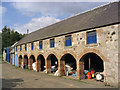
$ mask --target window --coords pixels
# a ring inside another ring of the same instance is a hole
[[[34,44],[32,42],[31,44],[31,50],[35,49],[34,48]]]
[[[88,32],[87,33],[87,44],[97,43],[96,30]]]
[[[17,50],[17,45],[16,47],[16,52]]]
[[[39,49],[42,49],[42,41],[40,41],[39,44]]]
[[[50,46],[52,49],[55,45],[54,39],[50,39]]]
[[[65,46],[72,46],[72,38],[70,34],[69,36],[65,36]]]
[[[20,51],[22,51],[22,46],[20,46]]]
[[[25,51],[27,51],[27,44],[25,44]]]

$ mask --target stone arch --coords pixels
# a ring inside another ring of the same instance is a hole
[[[22,63],[22,58],[23,60],[22,55],[19,55],[18,67],[21,67]]]
[[[108,62],[109,61],[99,50],[95,49],[85,49],[85,50],[81,52],[78,58],[79,58],[79,61],[82,57],[83,56],[88,53],[94,53],[98,55],[103,61]]]
[[[51,53],[47,56],[46,61],[46,69],[47,73],[55,72],[58,68],[58,60],[57,55],[58,54],[54,53],[55,54]],[[56,68],[51,68],[51,66],[54,67]]]
[[[28,67],[29,69],[33,69],[32,66],[32,64],[36,62],[36,59],[34,54],[31,54],[28,61],[29,65]]]
[[[23,61],[23,66],[24,70],[25,68],[28,69],[28,55],[26,54],[24,54]]]
[[[39,55],[43,55],[46,60],[45,54],[41,52],[40,52],[38,53],[37,54],[36,59],[37,59]]]
[[[35,59],[36,62],[37,57],[34,53],[30,53],[29,56],[29,58],[33,55]]]
[[[38,59],[38,58],[40,55],[44,57],[45,58],[43,54],[42,55],[41,53],[37,55],[37,61]]]
[[[77,76],[81,79],[85,78],[84,77],[84,73],[85,75],[84,70],[84,69],[87,70],[91,71],[91,70],[90,66],[92,65],[92,68],[94,69],[91,69],[96,71],[97,69],[100,70],[100,68],[102,73],[104,70],[104,62],[108,62],[109,60],[106,58],[105,57],[99,50],[95,49],[86,49],[84,50],[80,53],[78,62],[77,63]],[[90,61],[90,65],[89,64]]]
[[[57,53],[52,51],[48,52],[50,53],[47,53],[45,58],[47,61],[48,56],[52,54],[56,56],[59,61],[59,57]]]
[[[24,55],[23,53],[23,59],[26,55],[29,59],[29,55],[25,53]]]
[[[36,70],[39,71],[44,71],[45,67],[44,68],[45,64],[45,56],[44,58],[43,54],[39,53],[41,54],[38,54],[36,61]]]
[[[60,59],[66,54],[70,54],[76,59],[77,59],[77,55],[72,51],[63,51],[61,56],[60,54]]]
[[[77,56],[74,56],[76,55],[72,53],[72,55],[70,52],[66,52],[64,53],[63,54],[63,55],[60,59],[60,67],[59,71],[61,76],[63,76],[67,74],[66,71],[66,67],[68,67],[69,70],[69,65],[72,69],[72,70],[76,70],[77,68],[77,59],[76,61]],[[69,71],[68,74],[69,76]],[[68,66],[66,66],[67,64]]]

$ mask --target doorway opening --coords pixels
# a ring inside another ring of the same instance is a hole
[[[34,55],[31,55],[30,58],[29,62],[30,66],[29,69],[37,70],[36,69],[36,64],[35,66],[36,62],[35,64],[35,59]],[[34,64],[33,65],[33,63],[34,63]]]
[[[47,59],[47,72],[49,73],[53,73],[57,71],[58,69],[58,61],[57,57],[53,54],[50,54]]]
[[[63,56],[60,61],[61,65],[60,63],[61,73],[61,75],[64,76],[72,75],[75,76],[77,75],[76,68],[76,59],[70,54],[67,54],[63,55]]]
[[[23,67],[24,69],[28,69],[28,59],[27,55],[24,56]]]
[[[97,54],[93,53],[86,53],[88,54],[83,55],[81,59],[80,60],[79,64],[80,66],[79,65],[80,69],[80,77],[81,79],[86,78],[88,78],[88,73],[90,73],[91,77],[89,78],[95,78],[96,73],[97,74],[101,74],[103,79],[104,72],[103,74],[104,68],[104,62],[103,61]]]
[[[18,66],[21,67],[22,67],[22,55],[20,55],[19,58],[19,62]]]
[[[43,55],[39,55],[37,58],[37,70],[40,71],[44,71],[45,69],[45,59]]]

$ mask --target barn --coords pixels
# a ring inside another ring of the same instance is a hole
[[[15,65],[19,67],[23,66],[21,67],[28,69],[32,69],[32,65],[35,61],[36,65],[36,71],[42,71],[46,70],[46,73],[52,73],[55,71],[52,69],[54,65],[58,71],[59,76],[63,76],[66,75],[66,65],[72,67],[72,71],[76,72],[77,74],[76,78],[80,79],[84,79],[85,77],[85,70],[89,70],[87,71],[93,70],[93,71],[102,73],[104,76],[104,83],[110,85],[118,87],[118,47],[118,37],[120,21],[118,15],[120,12],[118,9],[119,5],[120,7],[120,2],[114,2],[105,5],[77,15],[71,17],[51,25],[35,31],[31,33],[30,33],[20,40],[15,46]]]

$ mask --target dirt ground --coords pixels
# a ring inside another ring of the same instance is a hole
[[[30,70],[19,68],[7,63],[3,62],[2,67],[2,87],[5,88],[113,88],[109,86],[105,86],[104,83],[98,82],[94,80],[75,80],[63,77],[59,77],[50,75],[43,73]]]

